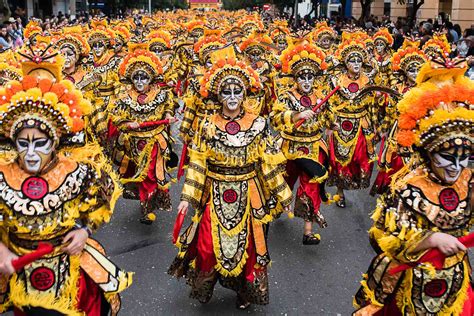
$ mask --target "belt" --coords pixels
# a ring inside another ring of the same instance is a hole
[[[41,242],[45,242],[49,243],[53,245],[53,247],[57,247],[61,245],[63,241],[65,234],[55,237],[51,239],[39,240],[34,240],[24,239],[20,238],[14,234],[10,233],[9,233],[8,237],[10,242],[14,244],[19,247],[30,250],[35,250],[38,248],[38,244]]]
[[[250,179],[256,177],[256,166],[253,164],[241,167],[227,167],[210,164],[209,163],[207,175],[212,178],[219,180],[234,181],[242,181]]]

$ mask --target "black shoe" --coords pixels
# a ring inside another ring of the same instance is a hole
[[[321,239],[319,234],[314,234],[312,233],[308,235],[303,235],[303,245],[315,245],[319,244]]]
[[[236,306],[237,309],[244,310],[250,307],[251,303],[245,300],[239,295],[237,295]]]
[[[149,213],[145,215],[140,219],[140,223],[148,225],[152,225],[153,223],[156,219],[156,215],[153,213]]]
[[[345,197],[341,197],[339,201],[336,202],[336,205],[341,208],[345,208],[346,206]]]

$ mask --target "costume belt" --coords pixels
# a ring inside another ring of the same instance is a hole
[[[14,234],[9,232],[8,237],[10,242],[16,246],[24,249],[33,250],[37,249],[40,242],[46,242],[50,243],[54,246],[52,247],[57,247],[61,245],[63,243],[63,239],[65,235],[67,232],[63,234],[62,234],[51,239],[33,240],[20,238]]]
[[[290,134],[283,132],[281,132],[281,137],[292,141],[303,142],[313,142],[317,141],[321,139],[321,134],[319,130],[318,131],[314,133],[294,132]]]
[[[115,86],[113,85],[109,85],[105,86],[99,86],[97,89],[100,96],[110,96],[115,94]]]
[[[257,176],[256,170],[256,166],[253,164],[241,167],[226,167],[210,164],[209,163],[207,175],[212,178],[217,180],[226,181],[243,181],[248,180],[253,178]]]
[[[367,115],[367,110],[364,110],[360,112],[337,112],[337,116],[341,118],[361,118]]]

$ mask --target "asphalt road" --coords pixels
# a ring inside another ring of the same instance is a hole
[[[189,288],[183,279],[179,280],[170,277],[166,272],[177,252],[171,241],[171,234],[176,212],[158,214],[157,221],[151,226],[140,224],[138,220],[140,214],[138,201],[120,200],[112,220],[94,236],[105,246],[112,259],[124,269],[135,272],[134,283],[122,296],[123,302],[122,315],[185,315],[218,314],[231,315],[235,314],[272,315],[349,315],[352,311],[352,297],[358,288],[359,282],[374,254],[368,242],[367,231],[370,226],[369,212],[374,208],[375,201],[366,190],[347,192],[347,208],[341,209],[334,205],[323,207],[322,211],[330,226],[320,231],[322,242],[315,246],[302,246],[303,221],[296,218],[289,220],[285,214],[270,226],[269,245],[272,262],[269,272],[270,292],[270,304],[266,306],[253,306],[245,311],[235,310],[235,293],[217,285],[213,298],[206,306],[188,297]],[[172,186],[173,206],[177,207],[181,182]],[[190,221],[191,211],[184,226]]]

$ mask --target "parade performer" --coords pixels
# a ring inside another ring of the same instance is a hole
[[[125,196],[131,198],[139,198],[142,210],[141,223],[152,224],[156,220],[155,210],[171,210],[171,201],[168,189],[171,178],[169,172],[170,167],[177,164],[175,154],[172,160],[171,140],[168,125],[175,122],[174,118],[175,104],[171,88],[166,86],[160,87],[159,83],[162,81],[163,69],[161,62],[153,53],[142,49],[135,49],[131,44],[129,54],[125,57],[119,68],[119,73],[123,86],[113,107],[109,109],[110,118],[114,127],[109,128],[109,139],[114,163],[118,166],[122,181],[125,185]]]
[[[379,199],[373,216],[374,224],[370,231],[371,237],[381,250],[380,254],[373,260],[354,301],[360,308],[354,315],[474,315],[474,296],[470,283],[471,270],[465,246],[456,238],[466,235],[472,227],[472,172],[468,165],[473,146],[474,114],[472,108],[474,101],[474,83],[464,76],[466,65],[464,61],[456,60],[435,59],[421,68],[418,78],[419,85],[409,91],[397,106],[400,113],[397,138],[399,146],[411,147],[417,167],[405,166],[394,181],[391,193]],[[418,264],[430,248],[437,248],[446,258],[444,263],[436,267],[429,263]],[[408,264],[406,271],[392,269],[402,264]]]
[[[389,133],[384,139],[381,154],[379,158],[378,164],[381,169],[378,174],[371,190],[372,195],[385,193],[389,188],[393,175],[399,171],[410,158],[410,151],[407,147],[398,148],[396,138],[398,122],[397,119],[398,115],[395,104],[389,106],[390,126]],[[404,44],[405,48],[402,48],[395,53],[391,62],[392,67],[391,86],[396,88],[400,95],[404,95],[406,93],[416,85],[416,80],[419,70],[428,59],[423,52],[417,48],[419,42],[406,39]],[[398,98],[396,98],[390,103],[396,103]]]
[[[437,33],[423,45],[422,49],[426,55],[430,58],[447,58],[451,52],[451,47],[447,39],[445,34]]]
[[[389,86],[389,78],[392,70],[391,65],[392,52],[391,47],[394,41],[392,36],[387,28],[381,28],[372,36],[375,49],[375,56],[377,68],[377,74],[374,81],[377,85],[382,86]]]
[[[333,118],[329,110],[319,109],[319,114],[311,109],[324,97],[321,91],[322,81],[321,74],[326,68],[325,55],[321,49],[305,41],[296,45],[289,46],[287,50],[283,51],[281,58],[282,66],[282,74],[293,75],[293,81],[291,87],[278,92],[278,101],[274,104],[271,116],[273,125],[283,139],[281,149],[288,160],[286,168],[287,177],[286,181],[292,189],[299,177],[300,180],[294,210],[294,214],[305,221],[303,240],[303,245],[311,245],[320,243],[320,236],[312,232],[312,223],[317,222],[321,228],[328,226],[320,211],[321,201],[328,201],[324,188],[324,182],[328,175],[328,161],[327,146],[322,137],[326,126],[330,126]],[[305,122],[300,127],[296,125],[302,118]]]
[[[92,80],[87,81],[83,80],[87,73],[87,65],[83,62],[89,56],[90,48],[86,40],[82,34],[82,29],[79,25],[74,27],[67,27],[63,29],[63,34],[60,35],[53,38],[53,42],[63,56],[65,60],[63,72],[64,79],[69,80],[80,90],[85,91],[93,89],[93,85],[95,82],[95,78],[91,76]]]
[[[362,189],[368,187],[371,175],[373,162],[376,158],[374,149],[373,140],[375,135],[378,109],[374,104],[374,93],[363,93],[363,89],[371,84],[372,80],[362,72],[362,67],[367,58],[364,42],[359,40],[350,40],[340,44],[336,54],[341,63],[342,69],[336,76],[329,76],[327,85],[330,89],[341,88],[328,101],[335,114],[335,130],[328,135],[331,167],[331,173],[328,183],[337,187],[340,198],[336,203],[339,207],[345,207],[344,189]]]
[[[215,284],[219,280],[223,286],[234,290],[237,294],[237,307],[243,309],[252,304],[269,304],[267,266],[270,262],[265,235],[265,227],[283,208],[288,209],[292,199],[291,192],[284,180],[282,165],[285,161],[284,155],[275,149],[266,121],[261,117],[248,113],[245,109],[246,102],[250,101],[246,96],[249,91],[262,88],[258,74],[246,63],[235,59],[232,46],[224,50],[215,53],[212,59],[213,67],[209,69],[201,80],[201,96],[216,98],[222,107],[220,112],[204,119],[189,151],[190,161],[181,197],[182,201],[178,207],[180,214],[186,214],[189,204],[193,206],[195,213],[192,223],[181,236],[178,241],[179,253],[169,270],[169,274],[179,277],[186,276],[192,288],[191,297],[198,299],[202,303],[207,303],[211,298]]]
[[[92,52],[92,62],[88,67],[88,75],[83,79],[87,82],[95,80],[94,89],[94,95],[96,99],[94,103],[94,109],[90,116],[90,133],[95,136],[98,142],[105,148],[107,144],[108,116],[107,109],[109,104],[113,104],[114,97],[117,93],[119,85],[119,80],[117,72],[121,58],[117,57],[112,48],[114,35],[113,31],[108,28],[106,20],[93,20],[91,23],[91,29],[87,36],[87,40]]]
[[[313,40],[318,47],[321,48],[326,55],[326,60],[325,60],[329,67],[330,67],[337,63],[334,56],[335,49],[336,45],[335,44],[337,37],[337,33],[334,29],[327,25],[326,21],[318,23],[317,24],[312,34]]]
[[[118,268],[107,258],[101,245],[89,236],[104,223],[109,221],[121,190],[112,170],[102,155],[98,145],[75,142],[84,128],[83,116],[91,110],[90,104],[70,81],[61,79],[62,57],[55,51],[37,51],[30,48],[22,52],[23,80],[11,81],[0,89],[0,131],[2,138],[2,150],[0,170],[0,313],[6,312],[10,308],[14,308],[15,315],[106,315],[109,311],[115,316],[120,306],[118,294],[131,284],[132,276]],[[19,263],[42,247],[50,248],[42,257],[37,256],[25,265]]]

